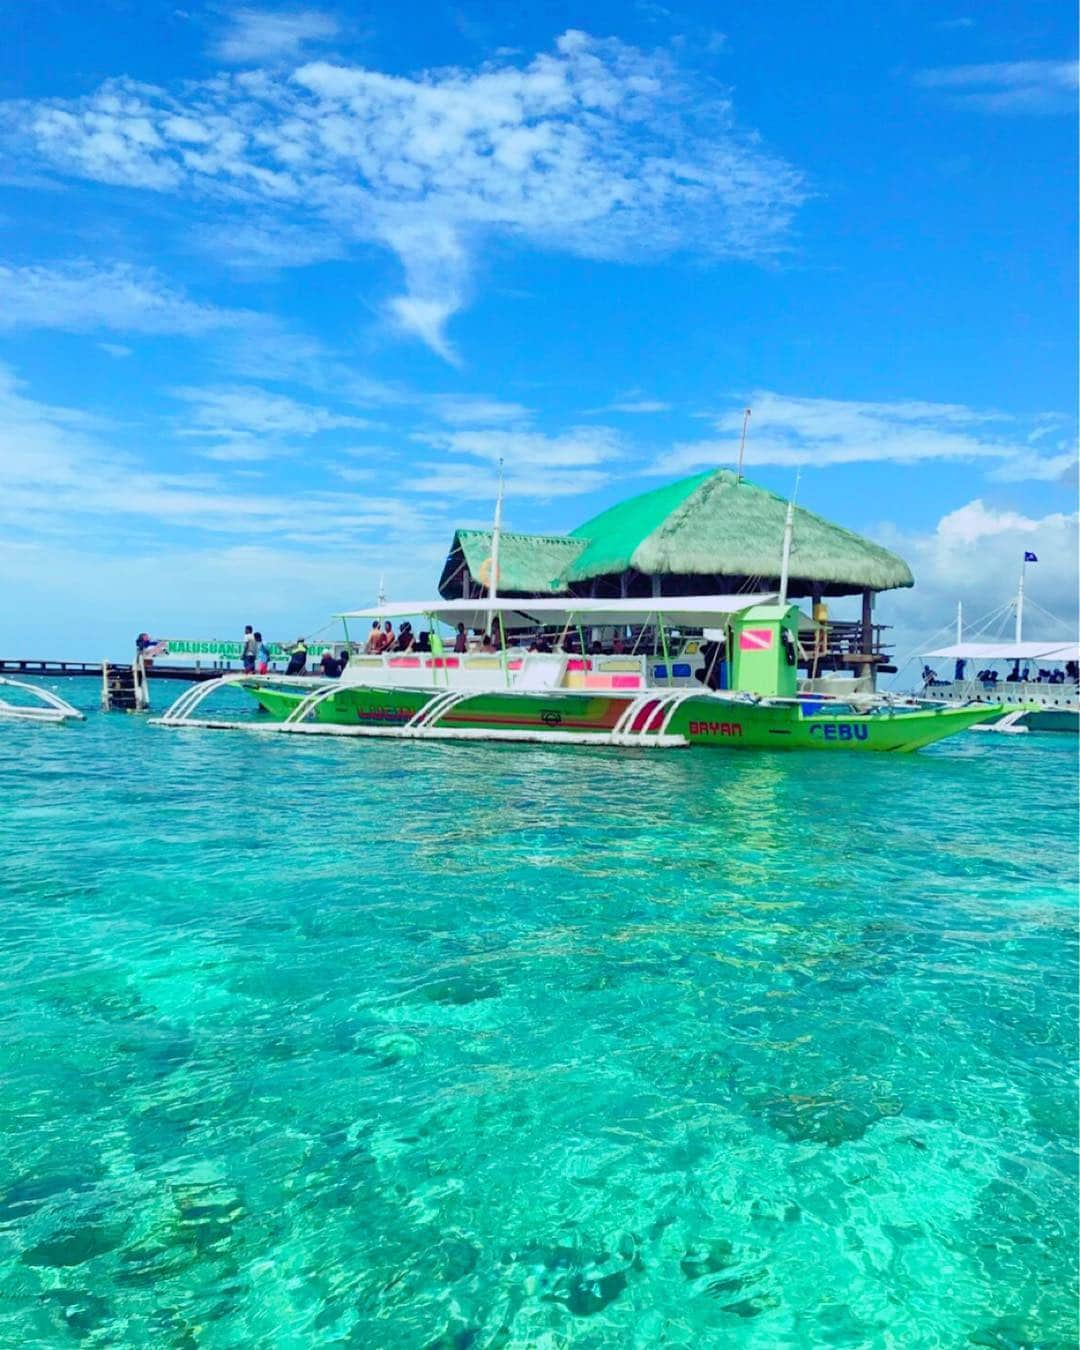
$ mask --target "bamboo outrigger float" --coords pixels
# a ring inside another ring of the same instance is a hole
[[[425,740],[480,740],[648,748],[794,748],[843,751],[914,751],[985,719],[988,709],[945,707],[930,700],[868,694],[837,698],[797,692],[799,609],[775,595],[668,597],[662,600],[461,600],[382,605],[341,615],[347,638],[349,620],[392,621],[421,616],[428,626],[428,649],[351,655],[340,677],[253,675],[228,676],[187,690],[154,725],[287,733]],[[264,716],[207,718],[203,713],[205,701],[227,687],[241,689]],[[458,625],[499,636],[497,648],[452,653],[440,637],[440,627]],[[636,650],[607,652],[594,634],[609,630],[636,633]],[[535,635],[555,629],[562,638],[546,651]]]
[[[85,720],[85,715],[71,704],[47,688],[0,676],[0,720],[7,721],[21,721],[52,724]],[[9,688],[20,692],[15,697],[26,701],[12,702],[4,695]]]

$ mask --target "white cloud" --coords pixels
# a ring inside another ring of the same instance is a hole
[[[361,429],[371,425],[367,419],[335,412],[327,408],[303,403],[250,385],[224,388],[176,388],[172,394],[191,406],[190,423],[184,430],[184,434],[199,436],[247,437],[251,435],[311,437],[322,432],[346,428]]]
[[[241,327],[253,319],[249,313],[198,303],[170,288],[154,271],[123,264],[102,267],[85,260],[53,266],[14,267],[0,264],[0,327],[40,327],[79,331],[105,330],[198,337],[214,330]],[[129,354],[127,349],[102,344],[113,355]]]
[[[34,156],[62,172],[129,187],[207,197],[234,206],[241,224],[270,233],[314,218],[343,241],[373,241],[396,253],[405,272],[406,290],[386,306],[391,320],[452,360],[446,324],[468,298],[473,254],[491,231],[526,239],[540,247],[607,259],[647,261],[681,250],[712,258],[764,259],[781,251],[791,216],[806,195],[799,173],[737,128],[728,98],[687,84],[669,57],[570,31],[526,65],[491,63],[476,71],[450,68],[408,77],[317,61],[286,77],[265,70],[220,77],[174,92],[115,79],[83,99],[26,101],[5,105],[2,114]]]
[[[297,58],[305,45],[330,41],[339,33],[339,23],[331,16],[315,10],[271,11],[252,8],[239,8],[230,15],[228,29],[211,45],[211,54],[224,62],[239,64],[256,64]]]
[[[98,345],[99,349],[118,359],[122,359],[133,355],[133,349],[125,345],[108,342],[100,342]]]
[[[957,405],[912,400],[888,402],[853,401],[789,396],[761,389],[713,419],[721,438],[677,444],[654,463],[651,472],[667,475],[736,462],[745,406],[752,408],[745,453],[745,465],[816,466],[869,462],[913,463],[931,460],[996,460],[995,473],[1000,478],[1056,478],[1063,472],[1061,456],[1041,456],[1032,451],[1026,432],[1014,418]]]
[[[1054,113],[1075,111],[1079,66],[1076,61],[1030,60],[1026,61],[962,65],[922,70],[915,75],[916,82],[924,87],[946,92],[955,105],[989,113]]]

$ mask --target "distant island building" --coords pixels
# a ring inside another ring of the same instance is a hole
[[[538,535],[503,531],[500,538],[498,592],[508,597],[533,598],[565,595],[638,598],[768,591],[778,588],[787,501],[725,468],[681,479],[617,504],[564,535]],[[809,598],[819,627],[813,639],[816,670],[859,668],[865,675],[885,666],[881,627],[872,622],[873,595],[915,584],[909,566],[893,552],[802,507],[795,507],[788,595]],[[486,594],[490,580],[492,531],[461,529],[456,530],[438,587],[443,598],[471,598]],[[861,620],[853,624],[828,621],[827,598],[861,595]]]

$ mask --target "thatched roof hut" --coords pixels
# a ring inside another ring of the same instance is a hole
[[[599,595],[689,595],[767,588],[778,580],[787,503],[783,498],[722,468],[683,479],[619,503],[564,536],[501,535],[499,592],[510,595],[594,594]],[[914,585],[907,563],[886,549],[799,506],[795,512],[790,564],[789,595],[821,597],[867,593]],[[490,578],[481,572],[491,552],[491,531],[457,531],[439,586],[443,596],[475,594]]]

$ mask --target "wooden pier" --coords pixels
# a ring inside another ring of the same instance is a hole
[[[0,658],[0,674],[14,676],[37,676],[51,678],[78,677],[102,677],[104,663],[61,660]],[[164,665],[149,660],[145,665],[148,679],[200,682],[208,681],[230,673],[238,673],[237,669],[223,664],[209,667]],[[131,671],[132,663],[118,663],[108,662],[110,671]]]

